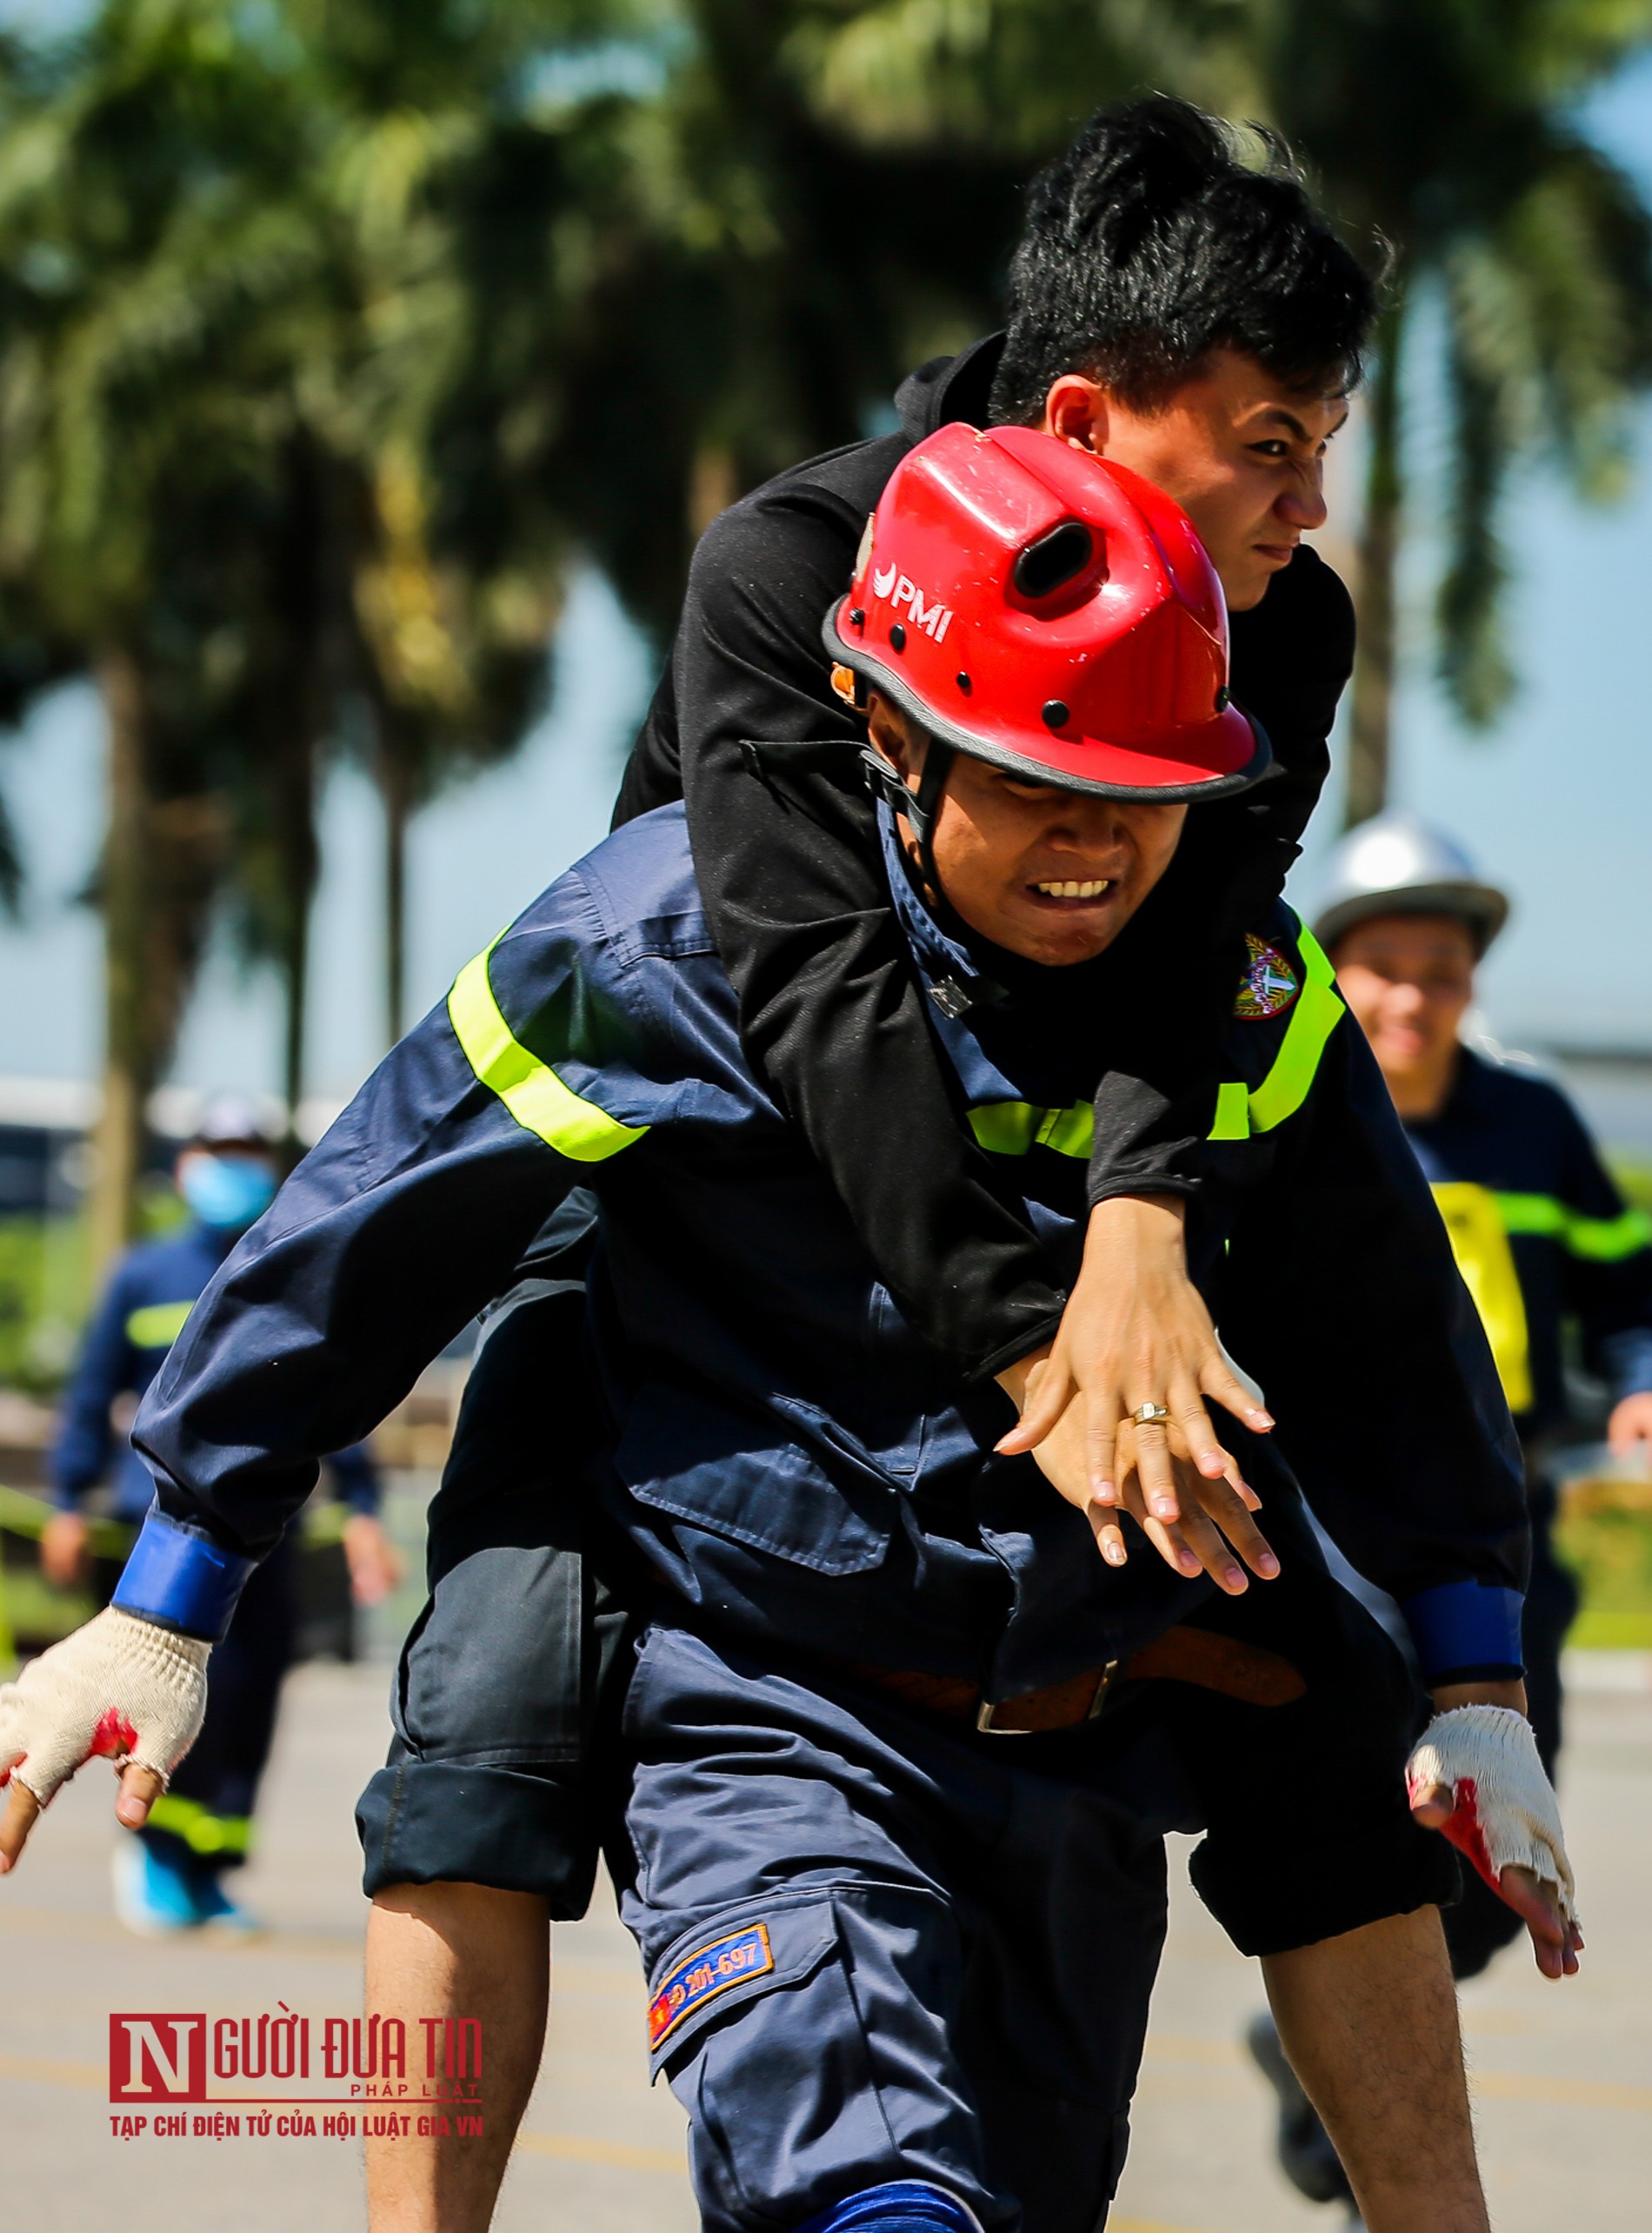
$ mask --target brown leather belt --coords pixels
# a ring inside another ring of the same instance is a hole
[[[1074,1729],[1097,1716],[1118,1683],[1162,1678],[1192,1683],[1254,1705],[1276,1708],[1304,1695],[1304,1678],[1289,1661],[1263,1648],[1192,1627],[1176,1624],[1122,1662],[1115,1661],[1028,1694],[992,1703],[967,1678],[896,1670],[858,1662],[840,1663],[853,1678],[890,1694],[907,1703],[971,1723],[981,1731],[1003,1734],[1046,1733]]]

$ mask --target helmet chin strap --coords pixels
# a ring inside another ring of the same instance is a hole
[[[950,935],[969,937],[969,926],[955,913],[942,885],[932,848],[938,808],[956,753],[955,748],[926,732],[927,748],[923,769],[916,790],[909,789],[896,769],[871,745],[862,749],[862,763],[869,786],[913,831],[920,875],[932,897],[931,910],[940,926]],[[929,985],[930,996],[943,1015],[955,1019],[975,1007],[997,1005],[1008,997],[1003,985],[979,970],[967,982],[950,975]]]
[[[896,768],[871,744],[863,748],[861,757],[869,786],[876,796],[882,797],[896,815],[905,818],[914,835],[921,875],[939,904],[945,906],[945,897],[932,851],[936,813],[954,757],[954,748],[926,732],[926,755],[916,790],[909,788]]]

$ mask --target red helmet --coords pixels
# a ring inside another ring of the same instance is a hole
[[[863,540],[849,593],[827,616],[823,631],[830,652],[947,744],[1041,782],[1106,796],[1169,802],[1226,796],[1252,784],[1270,763],[1267,739],[1229,699],[1227,611],[1216,571],[1189,520],[1163,492],[1127,470],[1030,429],[996,428],[983,432],[955,422],[916,445],[895,470]]]

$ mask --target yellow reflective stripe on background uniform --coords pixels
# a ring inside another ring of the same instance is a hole
[[[1081,1103],[1060,1109],[1012,1102],[979,1105],[969,1112],[969,1125],[979,1144],[993,1154],[1024,1155],[1036,1143],[1070,1157],[1088,1161],[1093,1146],[1094,1111],[1091,1104]]]
[[[1558,1240],[1569,1254],[1584,1260],[1603,1263],[1622,1261],[1652,1243],[1652,1221],[1643,1210],[1630,1207],[1614,1218],[1594,1218],[1574,1210],[1555,1196],[1497,1191],[1494,1196],[1505,1231],[1510,1235],[1548,1237]]]
[[[1489,1189],[1471,1182],[1436,1182],[1430,1189],[1442,1215],[1456,1264],[1483,1324],[1509,1410],[1518,1415],[1529,1409],[1534,1400],[1530,1372],[1529,1333],[1523,1294],[1498,1199]]]
[[[137,1349],[168,1349],[178,1336],[194,1305],[191,1301],[147,1305],[133,1310],[126,1319],[124,1330],[128,1340]]]
[[[1299,928],[1296,943],[1305,974],[1302,987],[1293,1007],[1281,1047],[1265,1077],[1253,1089],[1234,1081],[1219,1086],[1215,1120],[1208,1137],[1213,1140],[1240,1139],[1276,1128],[1300,1109],[1310,1090],[1327,1042],[1344,1011],[1330,963],[1311,932]]]
[[[251,1823],[248,1817],[220,1816],[200,1803],[169,1791],[157,1798],[148,1817],[149,1827],[177,1836],[199,1856],[230,1855],[245,1856],[250,1848]]]
[[[649,1127],[628,1127],[570,1089],[553,1070],[516,1040],[492,994],[487,964],[498,939],[462,970],[450,992],[447,1008],[454,1032],[478,1081],[496,1094],[516,1122],[566,1158],[583,1163],[602,1162],[641,1138]]]

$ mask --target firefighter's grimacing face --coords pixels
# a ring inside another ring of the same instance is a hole
[[[1186,805],[1111,800],[1028,781],[960,752],[955,753],[936,814],[931,852],[945,898],[968,927],[1002,948],[1044,966],[1069,966],[1093,958],[1113,942],[1170,865],[1185,821]],[[869,703],[869,726],[873,743],[913,789],[923,772],[926,739],[898,710],[875,693]],[[920,874],[916,842],[903,823],[903,843]]]

